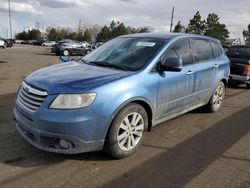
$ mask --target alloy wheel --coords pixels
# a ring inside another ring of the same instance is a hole
[[[140,141],[142,137],[144,129],[144,122],[143,118],[140,113],[134,112],[129,114],[122,120],[122,121],[119,128],[117,136],[118,145],[120,148],[120,149],[124,151],[128,151],[134,148]]]

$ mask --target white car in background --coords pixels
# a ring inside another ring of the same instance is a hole
[[[6,48],[7,45],[6,44],[3,40],[0,40],[0,47],[5,48]]]
[[[87,42],[80,42],[83,48],[87,48],[89,45],[89,43]]]
[[[42,45],[42,46],[51,47],[57,43],[54,41],[45,41]]]

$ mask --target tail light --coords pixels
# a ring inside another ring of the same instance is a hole
[[[244,70],[243,75],[249,75],[250,73],[250,65],[245,65],[245,69]]]

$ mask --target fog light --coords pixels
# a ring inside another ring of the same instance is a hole
[[[60,139],[59,143],[62,148],[67,149],[71,148],[72,146],[71,142],[68,141],[64,139]]]

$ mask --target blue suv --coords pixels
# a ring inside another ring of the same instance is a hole
[[[17,95],[14,113],[17,130],[27,141],[36,147],[46,151],[59,153],[72,154],[99,150],[103,149],[111,155],[117,158],[124,158],[134,153],[142,142],[145,131],[149,131],[154,126],[162,122],[204,105],[212,112],[218,111],[222,105],[225,94],[225,90],[230,72],[229,61],[225,54],[221,45],[216,39],[199,35],[179,34],[134,34],[118,37],[108,42],[79,60],[57,65],[41,69],[29,75],[22,83]]]

